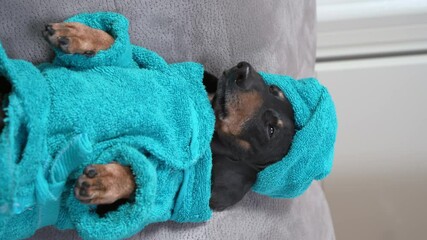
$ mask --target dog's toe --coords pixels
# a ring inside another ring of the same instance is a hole
[[[70,40],[68,37],[67,37],[61,36],[63,37],[59,37],[58,40],[59,45],[61,45],[65,46],[69,44]]]
[[[94,180],[93,178],[88,178],[88,176],[84,174],[77,179],[76,185],[74,189],[75,197],[81,201],[87,203],[89,203],[94,199],[102,194],[101,190],[102,188],[102,182]]]
[[[53,35],[55,32],[55,31],[52,26],[51,24],[47,24],[46,26],[45,24],[45,30],[49,35]]]
[[[63,50],[61,51],[68,52],[69,52],[68,47],[69,47],[70,39],[67,37],[61,36],[63,37],[59,37],[57,41],[58,41],[58,46]]]
[[[89,197],[89,195],[87,190],[88,189],[83,187],[81,188],[80,188],[79,192],[79,196],[85,197]]]
[[[97,171],[95,167],[91,165],[90,165],[86,167],[84,171],[84,173],[87,177],[92,178],[93,178],[97,175]]]

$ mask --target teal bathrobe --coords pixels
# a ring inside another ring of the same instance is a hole
[[[206,221],[212,215],[209,206],[210,190],[211,158],[210,143],[214,128],[214,114],[203,85],[203,65],[196,63],[168,64],[154,52],[130,44],[127,19],[116,13],[79,14],[67,21],[77,21],[92,27],[102,29],[110,33],[115,39],[114,45],[108,50],[99,52],[95,57],[66,54],[57,50],[55,61],[37,67],[25,61],[9,59],[0,44],[0,75],[5,76],[13,85],[8,106],[4,106],[7,113],[6,125],[1,134],[0,151],[0,239],[29,237],[39,228],[49,225],[56,225],[59,229],[75,228],[84,239],[115,239],[128,237],[136,233],[149,223],[170,220],[181,222],[195,222]],[[93,211],[93,206],[81,204],[72,193],[75,180],[87,165],[95,163],[109,163],[113,161],[130,166],[135,176],[137,188],[133,202],[125,205],[101,218]]]
[[[52,224],[61,229],[76,229],[83,239],[116,239],[128,237],[143,229],[147,224],[171,220],[179,222],[200,222],[208,220],[212,214],[209,205],[212,161],[210,142],[213,134],[215,117],[202,82],[204,69],[201,64],[191,62],[168,64],[154,52],[130,44],[127,19],[117,13],[101,13],[81,14],[66,20],[70,22],[78,22],[106,31],[114,37],[115,42],[108,50],[102,51],[91,57],[75,54],[66,54],[55,48],[56,57],[53,62],[35,66],[28,62],[9,59],[0,44],[0,75],[6,77],[13,86],[8,105],[3,106],[7,114],[6,124],[0,136],[0,239],[20,238],[29,237],[38,229]],[[279,198],[291,198],[301,195],[310,185],[312,181],[325,178],[331,172],[337,127],[335,108],[329,92],[315,78],[296,80],[291,77],[261,72],[264,82],[278,86],[284,92],[292,105],[295,115],[296,132],[288,154],[259,173],[253,191],[267,196]],[[85,166],[96,163],[109,163],[113,161],[130,166],[136,178],[135,199],[100,218],[94,211],[94,206],[82,204],[73,196],[73,185]]]

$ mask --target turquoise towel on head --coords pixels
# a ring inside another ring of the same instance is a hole
[[[291,146],[286,156],[278,162],[267,167],[258,174],[257,179],[252,189],[256,192],[265,195],[276,198],[291,198],[299,196],[309,187],[313,180],[320,180],[326,177],[330,172],[332,167],[337,128],[337,123],[335,107],[329,92],[317,80],[312,78],[299,80],[295,80],[288,76],[285,76],[260,72],[266,84],[278,86],[285,94],[293,107],[296,130]]]
[[[59,228],[75,228],[83,239],[118,239],[132,236],[150,223],[171,220],[179,222],[201,222],[210,218],[211,212],[209,207],[211,163],[210,141],[214,130],[214,114],[202,82],[204,67],[197,63],[168,64],[154,52],[130,44],[128,33],[128,21],[121,14],[103,12],[90,14],[81,14],[67,20],[107,31],[116,39],[110,49],[100,52],[92,57],[64,53],[56,49],[56,56],[53,62],[36,67],[25,61],[9,59],[0,44],[0,74],[8,79],[13,85],[13,90],[9,97],[6,125],[1,134],[0,151],[1,176],[0,189],[0,238],[23,238],[31,236],[38,228],[49,225],[55,225]],[[125,204],[101,219],[93,210],[93,206],[81,204],[73,195],[73,184],[86,165],[97,163],[107,163],[115,161],[131,167],[135,177],[137,187],[134,201]]]

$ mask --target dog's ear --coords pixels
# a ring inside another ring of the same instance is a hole
[[[204,71],[203,82],[203,83],[205,87],[207,92],[210,93],[215,93],[217,89],[218,78],[216,77],[212,74],[206,71]]]
[[[210,202],[210,208],[216,211],[221,211],[235,204],[240,201],[251,188],[256,180],[257,173],[256,171],[240,161],[236,161],[224,156],[216,156],[214,159],[212,173],[212,192]]]

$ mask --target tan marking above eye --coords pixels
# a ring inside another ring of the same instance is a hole
[[[282,91],[279,90],[278,93],[278,97],[281,99],[285,100],[285,97]]]
[[[283,121],[279,119],[277,122],[277,126],[281,128],[285,125],[284,124]]]
[[[274,86],[270,86],[270,92],[274,94],[274,95],[282,100],[285,100],[285,98],[284,94],[281,89],[276,86],[272,85]]]

